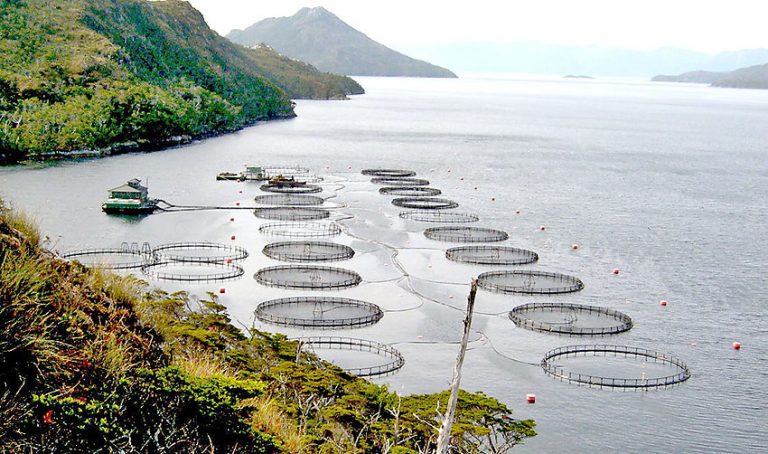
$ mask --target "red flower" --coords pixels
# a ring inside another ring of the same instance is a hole
[[[53,411],[54,410],[50,409],[43,414],[43,422],[47,424],[52,424],[53,422]]]

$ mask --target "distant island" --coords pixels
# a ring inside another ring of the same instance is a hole
[[[661,75],[653,77],[651,81],[670,82],[693,83],[702,83],[717,87],[741,88],[750,89],[768,89],[768,64],[762,64],[748,67],[729,72],[692,71],[677,75]]]
[[[349,77],[320,72],[312,66],[280,55],[268,48],[250,49],[236,45],[209,29],[202,15],[186,1],[149,2],[142,0],[26,0],[15,2],[0,2],[0,117],[0,163],[33,158],[49,158],[75,150],[96,150],[107,153],[166,146],[235,130],[257,121],[295,116],[291,98],[337,99],[363,92],[362,87]]]
[[[563,77],[563,78],[570,79],[594,79],[596,78],[591,76],[585,75],[577,75],[569,74],[564,76]]]
[[[363,76],[390,76],[415,77],[456,78],[456,74],[447,69],[399,53],[375,41],[347,24],[331,12],[321,7],[300,9],[294,16],[264,19],[243,30],[233,30],[226,36],[233,42],[250,47],[266,44],[286,56],[310,63],[320,70],[341,74]]]

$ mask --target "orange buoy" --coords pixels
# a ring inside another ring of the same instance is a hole
[[[235,234],[234,236],[233,234],[231,237],[231,240],[235,240],[236,238]]]
[[[741,348],[741,343],[737,341],[735,342],[733,342],[732,346],[734,350],[740,350]]]
[[[575,243],[574,242],[571,246],[572,251],[573,250],[577,250],[579,249],[579,245]]]
[[[536,400],[536,395],[531,393],[527,394],[526,395],[526,402],[529,404],[535,404]]]
[[[225,294],[226,292],[225,288],[220,288],[219,291],[220,294]]]
[[[664,307],[666,307],[668,303],[668,302],[669,301],[661,299],[659,304]]]
[[[613,268],[612,273],[612,274],[616,275],[620,274],[620,269],[618,268]]]

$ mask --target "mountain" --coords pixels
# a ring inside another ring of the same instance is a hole
[[[650,80],[657,82],[670,82],[693,83],[700,83],[711,84],[724,76],[727,72],[696,71],[692,71],[676,75],[661,75],[655,76]]]
[[[768,89],[768,64],[764,64],[743,68],[728,72],[718,72],[696,71],[685,73],[675,76],[655,76],[651,81],[706,83],[716,87],[742,88],[753,89]]]
[[[76,150],[100,149],[113,150],[162,146],[234,130],[256,121],[295,116],[291,99],[281,87],[296,97],[337,98],[363,90],[353,81],[345,77],[321,73],[314,68],[278,55],[268,49],[251,50],[234,44],[210,30],[200,13],[184,1],[173,0],[150,2],[139,0],[18,0],[0,2],[0,162],[47,155]]]
[[[388,48],[348,25],[329,11],[321,7],[301,9],[291,17],[268,18],[254,24],[244,30],[233,30],[226,36],[232,41],[250,47],[265,43],[284,55],[310,63],[322,71],[326,71],[349,75],[368,76],[438,77],[447,78],[456,78],[455,74],[449,70],[407,56]]]
[[[713,55],[689,50],[673,48],[663,48],[652,50],[634,50],[593,46],[566,46],[527,42],[509,43],[479,42],[448,44],[426,47],[413,47],[405,49],[409,54],[462,71],[470,72],[548,74],[588,74],[593,76],[636,77],[648,78],[658,74],[677,74],[696,69],[721,72],[730,71],[747,66],[768,62],[768,49],[752,49],[724,52]]]

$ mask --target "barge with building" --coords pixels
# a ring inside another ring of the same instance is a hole
[[[125,184],[115,188],[108,190],[108,198],[102,205],[102,210],[107,213],[111,214],[115,213],[128,214],[145,214],[152,213],[157,207],[157,200],[150,199],[148,193],[148,187],[141,185],[141,179],[131,179]]]

